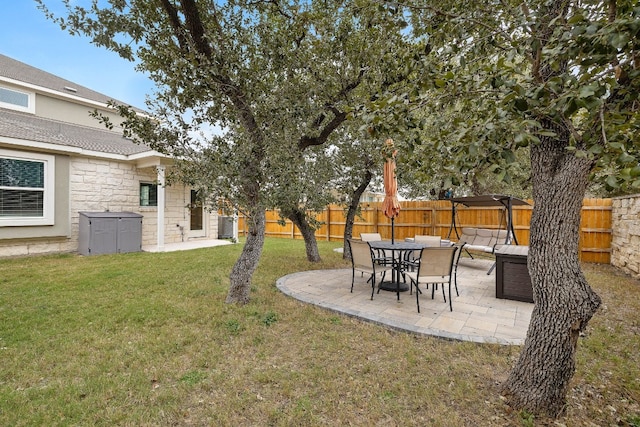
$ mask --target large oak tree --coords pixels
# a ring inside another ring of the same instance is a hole
[[[578,257],[578,244],[581,206],[590,177],[604,166],[616,172],[607,176],[607,184],[640,186],[640,147],[638,142],[640,75],[640,8],[635,1],[577,1],[569,0],[464,2],[442,0],[412,2],[413,27],[417,36],[425,37],[438,61],[412,63],[421,74],[419,94],[408,92],[392,95],[404,104],[418,106],[421,113],[447,110],[448,115],[429,115],[436,133],[413,141],[408,148],[426,145],[448,153],[443,157],[443,167],[463,171],[480,164],[499,165],[498,177],[509,176],[508,164],[518,159],[513,153],[520,147],[529,147],[534,206],[532,218],[528,267],[532,281],[535,305],[524,347],[518,361],[503,386],[504,393],[512,407],[555,417],[562,412],[569,384],[575,370],[575,356],[580,335],[600,305],[600,299],[585,280]]]

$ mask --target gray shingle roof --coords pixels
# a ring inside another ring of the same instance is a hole
[[[4,137],[59,145],[110,154],[125,155],[131,155],[151,151],[148,146],[136,144],[132,141],[113,131],[59,121],[36,116],[7,109],[0,108],[0,137]],[[106,104],[112,98],[34,67],[0,54],[0,76],[54,91],[67,95],[71,95],[88,100]],[[68,91],[65,87],[71,87],[76,91]]]
[[[0,54],[0,76],[5,77],[22,82],[38,86],[67,95],[71,95],[105,104],[113,98],[90,89],[37,68]],[[65,87],[73,88],[76,92],[65,89]],[[126,104],[125,102],[114,100],[121,104]],[[136,108],[135,108],[139,113],[144,111]]]
[[[137,144],[115,132],[91,127],[76,125],[64,122],[33,116],[34,115],[4,109],[0,109],[0,137],[12,138],[53,144],[112,154],[131,155],[151,151],[148,146]]]

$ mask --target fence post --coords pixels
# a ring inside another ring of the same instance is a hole
[[[330,241],[330,237],[331,219],[331,207],[329,204],[326,208],[326,222],[325,220],[327,230],[326,235],[326,240],[329,241]]]
[[[374,205],[373,209],[374,225],[374,230],[379,233],[379,228],[378,211],[377,206]]]

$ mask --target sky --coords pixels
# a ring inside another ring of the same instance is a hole
[[[153,84],[149,78],[134,69],[134,64],[121,58],[115,53],[91,44],[87,37],[72,36],[47,19],[42,11],[38,10],[34,0],[0,0],[0,53],[17,60],[96,91],[115,99],[146,110],[145,95],[153,94]],[[61,2],[58,0],[46,0],[46,4],[52,8]]]

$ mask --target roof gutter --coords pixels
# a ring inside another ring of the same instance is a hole
[[[29,89],[35,92],[43,93],[57,98],[71,100],[77,103],[80,103],[91,107],[103,109],[114,109],[106,103],[71,94],[37,85],[6,77],[0,76],[0,82],[2,82]],[[146,117],[151,117],[141,109],[131,106],[139,114]],[[129,105],[121,101],[115,99],[111,99],[112,101],[123,104]]]
[[[109,153],[92,150],[88,150],[77,147],[41,142],[4,137],[0,137],[0,145],[18,150],[31,149],[35,151],[39,151],[52,153],[67,154],[127,162],[136,162],[137,167],[148,167],[139,165],[151,162],[148,166],[158,165],[162,162],[170,161],[170,157],[155,150],[151,150],[127,155],[123,154]]]

